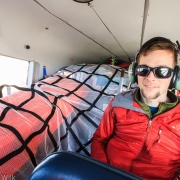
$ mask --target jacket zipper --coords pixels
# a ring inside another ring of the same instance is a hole
[[[131,174],[132,173],[135,162],[138,160],[142,152],[148,136],[149,135],[148,130],[151,126],[152,124],[152,115],[151,117],[147,116],[149,120],[148,123],[147,131],[145,139],[140,151],[137,156],[132,162],[130,169]]]

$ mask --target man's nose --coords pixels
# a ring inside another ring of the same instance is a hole
[[[145,79],[147,79],[151,80],[156,78],[154,75],[153,71],[150,71],[149,75],[145,77],[147,78]]]

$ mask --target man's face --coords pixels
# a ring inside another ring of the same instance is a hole
[[[154,76],[153,72],[151,71],[149,75],[145,77],[137,75],[138,81],[138,83],[142,96],[147,99],[155,99],[161,96],[162,98],[162,96],[166,97],[167,92],[172,76],[170,78],[164,79],[160,79]],[[173,69],[173,55],[170,51],[164,50],[157,50],[150,52],[145,56],[142,55],[140,56],[138,65],[144,65],[154,68],[152,67],[156,67],[163,66],[168,67]]]

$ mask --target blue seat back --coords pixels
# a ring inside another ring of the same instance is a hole
[[[51,154],[44,159],[34,170],[29,179],[30,180],[141,180],[143,179],[127,172],[114,167],[105,163],[103,163],[87,156],[84,156],[76,153],[70,152],[57,152]]]

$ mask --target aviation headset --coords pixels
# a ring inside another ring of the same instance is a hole
[[[144,48],[148,45],[153,42],[160,41],[167,42],[173,44],[174,47],[175,45],[176,51],[177,49],[179,54],[179,50],[177,45],[170,41],[170,40],[163,37],[155,37],[151,39],[144,43],[141,47],[137,52],[135,56],[135,62],[134,62],[129,66],[128,73],[129,79],[131,83],[135,83],[136,82],[137,84],[137,75],[135,73],[136,68],[138,64],[137,61],[139,54],[143,48]],[[169,88],[169,89],[173,89],[173,88],[177,90],[180,90],[180,70],[179,66],[175,66],[173,76],[170,83]]]

